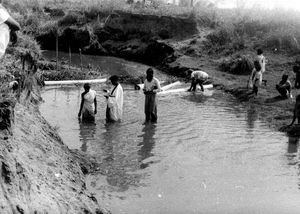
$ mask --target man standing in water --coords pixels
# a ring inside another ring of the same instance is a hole
[[[111,92],[110,92],[106,90],[104,91],[108,93],[105,96],[107,101],[106,118],[107,122],[114,122],[119,121],[122,119],[123,107],[123,91],[122,87],[119,83],[119,77],[115,75],[114,75],[109,78],[113,86]]]
[[[187,90],[190,91],[196,91],[197,84],[199,84],[203,93],[204,90],[203,83],[207,80],[209,76],[208,75],[206,72],[198,70],[194,71],[191,69],[188,70],[188,74],[190,77],[192,82],[191,83],[190,89]]]
[[[84,91],[81,95],[81,100],[80,109],[78,115],[78,117],[81,117],[82,114],[82,120],[85,121],[94,121],[95,119],[95,115],[97,112],[97,106],[96,93],[94,90],[90,89],[90,85],[89,83],[85,83],[84,86]]]
[[[146,72],[146,79],[144,83],[144,89],[143,89],[145,96],[145,114],[146,118],[145,122],[157,122],[157,105],[156,94],[160,91],[161,91],[160,83],[158,79],[154,77],[154,72],[152,68],[148,68]]]

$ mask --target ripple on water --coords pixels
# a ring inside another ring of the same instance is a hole
[[[41,106],[41,112],[52,125],[58,124],[61,136],[70,148],[77,148],[95,157],[100,165],[99,171],[89,177],[88,185],[90,190],[96,193],[97,198],[105,202],[114,213],[138,213],[142,210],[146,213],[270,213],[285,210],[286,206],[293,207],[289,213],[298,213],[300,196],[298,188],[298,147],[291,144],[283,134],[272,131],[263,123],[259,119],[255,108],[239,103],[232,97],[216,90],[213,95],[205,97],[199,93],[192,95],[184,93],[170,96],[158,97],[158,108],[159,118],[157,124],[143,125],[144,119],[143,107],[144,103],[144,95],[137,91],[124,91],[124,118],[122,123],[109,125],[105,124],[105,103],[101,88],[92,86],[97,90],[98,96],[99,112],[94,125],[88,125],[79,123],[76,117],[80,102],[80,90],[76,88],[61,89],[44,91],[42,95],[45,101]]]

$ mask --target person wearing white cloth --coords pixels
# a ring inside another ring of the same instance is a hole
[[[107,123],[108,122],[114,122],[119,121],[122,119],[123,109],[123,89],[119,82],[119,77],[115,75],[114,75],[109,78],[113,86],[112,90],[110,92],[105,90],[106,93],[107,91],[107,94],[105,95],[107,103],[106,116]]]
[[[16,35],[15,32],[21,29],[19,23],[12,18],[2,4],[2,0],[0,0],[0,58],[2,58],[5,53],[7,47],[11,36],[15,38],[13,39],[16,39]]]
[[[94,121],[95,119],[95,115],[97,112],[97,106],[96,93],[94,90],[90,89],[90,85],[89,83],[85,83],[84,86],[84,91],[81,95],[81,100],[80,109],[78,114],[78,118],[82,116],[82,120],[87,121]]]
[[[188,91],[196,91],[196,87],[198,83],[199,84],[201,88],[202,91],[204,91],[203,83],[207,80],[209,76],[208,75],[206,72],[198,70],[194,71],[191,69],[189,69],[188,72],[190,75],[191,80],[192,80],[190,88]]]

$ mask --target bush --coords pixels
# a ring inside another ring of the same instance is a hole
[[[81,20],[82,16],[79,14],[74,12],[70,12],[58,21],[58,26],[68,26],[78,24]]]
[[[242,56],[238,55],[237,56],[223,60],[220,65],[220,67],[221,71],[228,72],[235,74],[242,75],[249,75],[252,71],[254,67],[253,63],[250,57],[243,55]]]
[[[231,31],[225,28],[221,28],[211,33],[206,37],[207,41],[205,45],[208,47],[223,46],[231,42],[232,37],[232,33]]]

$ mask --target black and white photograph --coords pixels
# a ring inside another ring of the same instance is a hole
[[[0,214],[300,214],[300,154],[298,150],[300,135],[300,0],[0,0]]]

